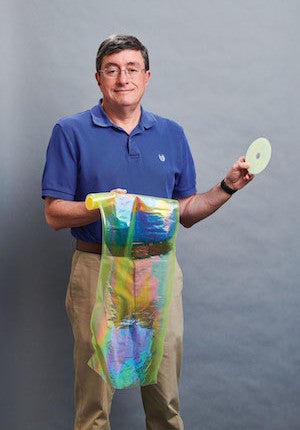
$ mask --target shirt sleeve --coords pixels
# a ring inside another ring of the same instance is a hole
[[[42,180],[42,197],[45,198],[46,196],[56,198],[72,201],[75,199],[77,179],[77,174],[78,154],[70,132],[68,133],[61,124],[56,124],[52,132],[46,155],[46,160]]]
[[[173,194],[173,198],[183,198],[191,196],[197,192],[196,183],[196,175],[194,163],[193,159],[188,142],[183,130],[181,129],[182,136],[181,137],[181,147],[179,152],[181,160],[181,168],[178,174],[176,174],[175,183]]]

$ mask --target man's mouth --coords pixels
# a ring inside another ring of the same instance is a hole
[[[122,93],[130,92],[134,90],[132,89],[116,89],[115,92]]]

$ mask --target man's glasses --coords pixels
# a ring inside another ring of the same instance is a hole
[[[140,66],[128,66],[127,68],[121,69],[117,67],[109,67],[102,70],[99,70],[98,73],[102,73],[105,77],[114,79],[120,76],[123,71],[124,71],[126,75],[132,79],[136,77],[141,73],[139,72],[145,71],[145,68],[141,68]]]

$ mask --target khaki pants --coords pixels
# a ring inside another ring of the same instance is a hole
[[[76,412],[74,430],[110,430],[109,417],[114,389],[101,378],[96,372],[89,368],[87,362],[94,352],[91,343],[90,320],[95,301],[100,263],[100,255],[79,251],[75,251],[73,258],[70,279],[66,299],[66,308],[72,327],[74,338],[75,397],[75,406]],[[182,354],[183,319],[181,294],[182,286],[182,272],[177,262],[175,268],[174,290],[169,309],[169,322],[165,340],[163,357],[158,375],[157,384],[141,387],[141,394],[146,417],[146,430],[180,430],[184,428],[179,412],[178,382],[180,373]]]

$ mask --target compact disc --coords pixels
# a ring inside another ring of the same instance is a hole
[[[259,138],[252,142],[247,151],[246,156],[246,162],[250,164],[249,172],[253,174],[257,174],[264,170],[267,166],[270,160],[271,156],[271,146],[269,141],[265,138]]]

